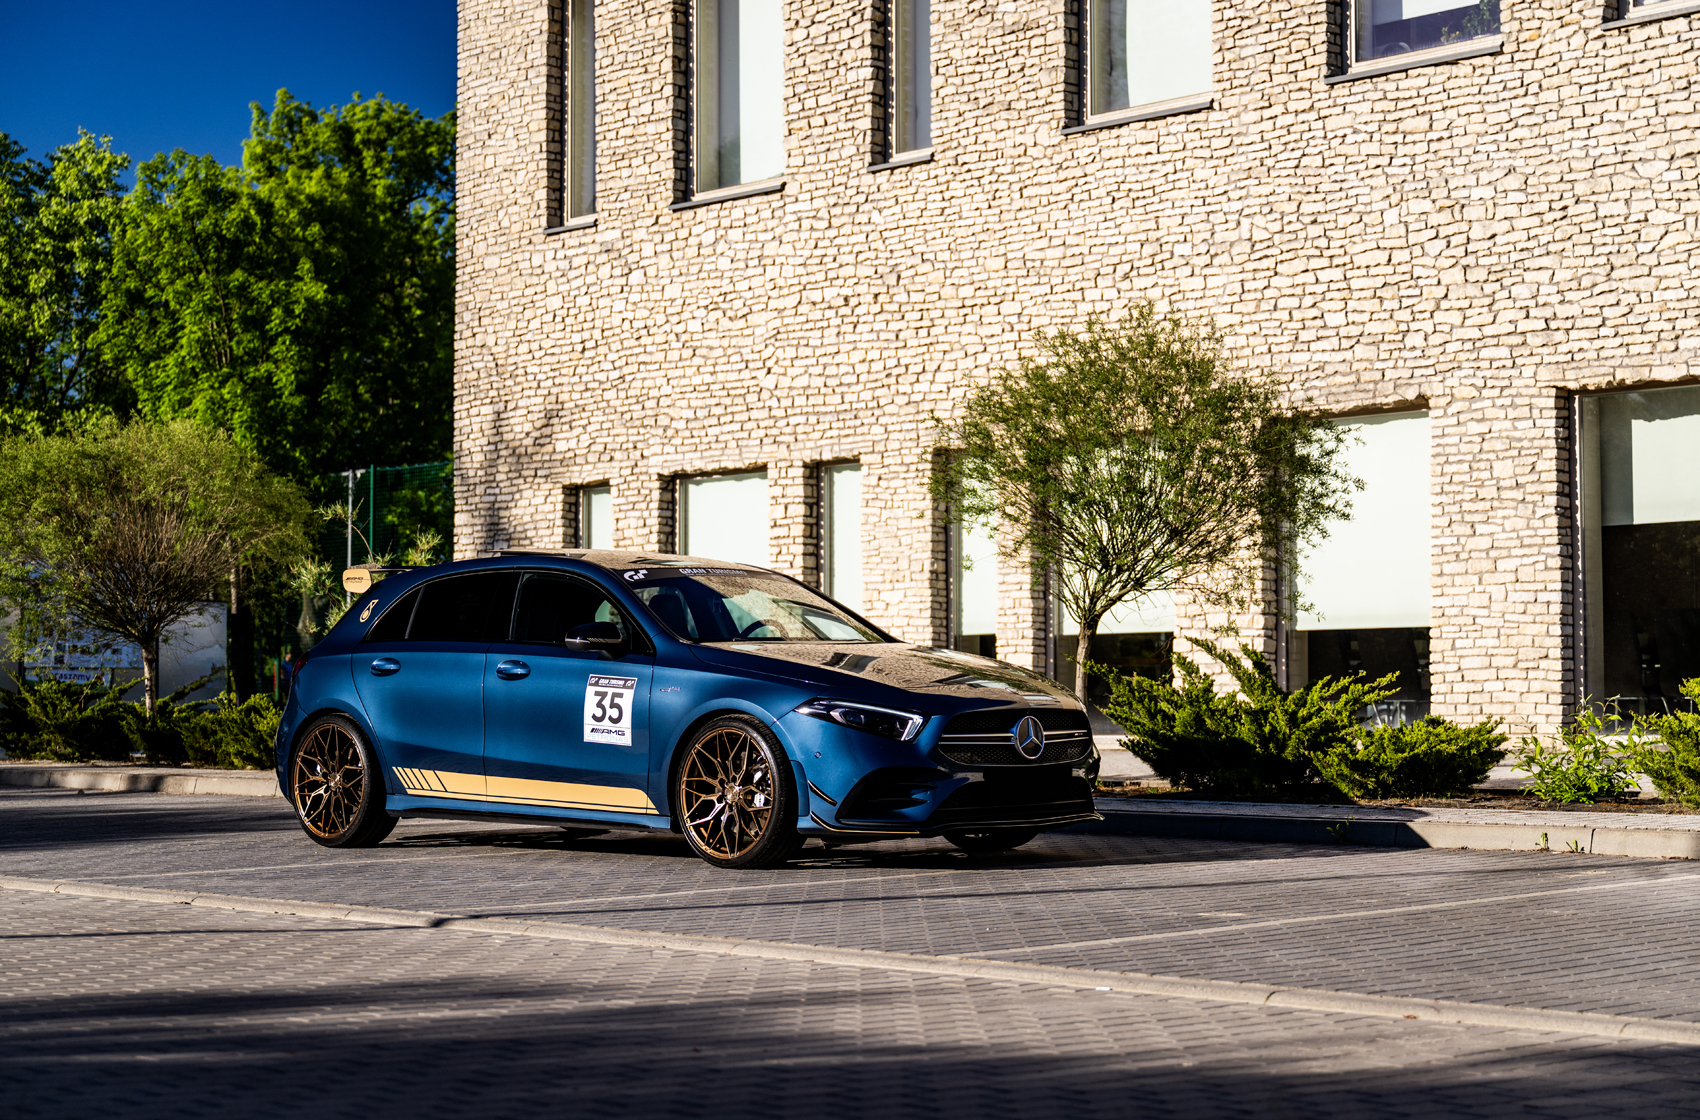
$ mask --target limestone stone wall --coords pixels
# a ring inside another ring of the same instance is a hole
[[[926,489],[934,413],[947,414],[966,388],[1024,352],[1035,329],[1117,314],[1139,299],[1217,317],[1245,365],[1276,370],[1295,393],[1341,413],[1427,406],[1433,428],[1433,694],[1438,715],[1494,714],[1549,727],[1576,693],[1570,644],[1570,400],[1574,391],[1694,377],[1700,296],[1692,260],[1700,219],[1695,133],[1699,15],[1607,29],[1601,0],[1505,0],[1499,53],[1330,85],[1329,3],[1216,4],[1214,104],[1205,111],[1065,135],[1069,12],[1063,0],[933,0],[933,159],[871,172],[877,28],[870,0],[786,0],[787,173],[782,192],[671,210],[686,186],[688,4],[661,0],[598,0],[598,212],[594,225],[552,233],[559,162],[560,6],[542,0],[461,0],[456,552],[562,544],[564,487],[611,481],[620,545],[670,548],[673,476],[763,466],[770,472],[775,563],[806,578],[812,573],[812,463],[860,457],[867,505],[863,532],[868,613],[903,637],[940,641],[948,630],[944,535]],[[1044,610],[1016,565],[1002,575],[999,648],[1042,664]],[[1269,642],[1268,618],[1245,620]]]

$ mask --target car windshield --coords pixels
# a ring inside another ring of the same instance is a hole
[[[841,608],[797,583],[770,575],[728,569],[710,573],[702,569],[648,570],[623,573],[629,587],[661,624],[678,637],[697,642],[772,641],[824,642],[882,642],[887,640],[847,614]]]

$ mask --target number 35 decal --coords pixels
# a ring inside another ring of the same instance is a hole
[[[584,712],[584,739],[588,742],[600,742],[627,745],[632,744],[632,703],[638,680],[631,678],[592,675],[587,682]]]

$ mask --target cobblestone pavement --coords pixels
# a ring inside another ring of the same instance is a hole
[[[821,1114],[1222,1115],[1697,1115],[1700,1065],[1692,1048],[1042,987],[664,950],[586,945],[454,930],[391,929],[298,918],[0,891],[0,1105],[14,1114],[362,1114],[405,1107],[428,1114],[566,1106],[589,1115],[639,1108],[668,1115]],[[0,865],[7,874],[481,915],[518,915],[603,926],[930,953],[1699,1021],[1700,865],[1547,854],[1367,849],[1060,835],[1001,858],[966,858],[937,841],[819,851],[780,871],[725,874],[699,863],[674,839],[618,834],[571,841],[552,829],[410,820],[379,850],[337,854],[306,842],[283,806],[240,799],[0,791]]]

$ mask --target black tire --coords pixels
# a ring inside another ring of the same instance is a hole
[[[716,718],[697,730],[685,744],[676,774],[674,804],[682,833],[697,856],[716,867],[744,869],[776,867],[791,859],[803,845],[796,831],[797,795],[789,762],[774,734],[757,719],[736,715]]]
[[[376,753],[353,722],[341,716],[327,715],[312,721],[299,737],[291,755],[288,772],[290,797],[305,832],[317,843],[332,848],[363,848],[375,846],[392,832],[398,822],[385,811],[385,787]]]
[[[1034,839],[1039,833],[1039,829],[1011,828],[985,828],[946,833],[944,838],[962,851],[973,854],[994,853],[1018,848]]]

